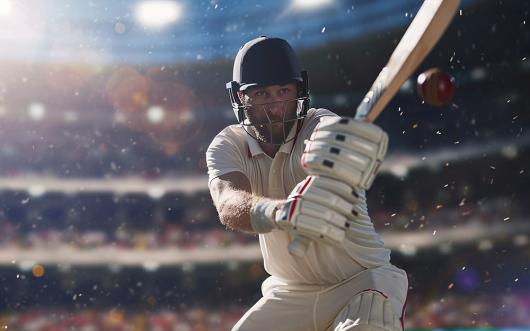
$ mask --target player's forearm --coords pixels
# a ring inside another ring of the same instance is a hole
[[[258,197],[246,191],[232,190],[234,191],[227,192],[223,198],[218,204],[218,212],[221,223],[230,229],[253,234],[261,231],[257,231],[252,224],[251,217],[251,209],[256,206],[256,203],[266,201],[274,201],[274,205],[279,205],[283,202],[280,200],[273,200],[262,197]]]
[[[233,190],[233,191],[225,193],[223,199],[219,202],[217,207],[219,215],[220,222],[228,228],[232,230],[236,230],[248,233],[255,233],[251,225],[250,218],[250,211],[252,204],[252,194],[242,191]]]

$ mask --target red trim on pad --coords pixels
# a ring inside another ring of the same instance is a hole
[[[374,291],[379,293],[385,297],[387,300],[388,298],[389,297],[382,292],[378,290],[372,289],[366,289],[364,290],[359,292],[355,295],[365,292],[370,291]]]
[[[404,318],[405,310],[407,305],[408,297],[408,292],[407,290],[407,295],[402,310],[401,315],[399,318],[402,328],[403,331],[405,330],[404,325]],[[387,300],[388,298],[383,292],[373,289],[366,289],[364,290],[359,292],[355,295],[365,292],[370,291],[374,291],[379,293],[385,297]]]
[[[298,199],[303,193],[307,187],[313,179],[313,177],[312,176],[308,176],[306,180],[301,189],[297,192],[297,196],[294,197],[293,202],[290,208],[289,213],[289,221],[290,221],[295,210],[296,206],[298,202]]]
[[[294,199],[289,212],[289,217],[288,219],[290,223],[290,221],[292,216],[296,207],[296,206],[298,199],[296,198]]]
[[[296,193],[301,194],[305,191],[305,190],[311,181],[312,181],[313,177],[311,176],[309,176],[306,180],[306,181],[302,187],[299,192]]]
[[[402,329],[403,331],[405,330],[404,325],[404,316],[406,308],[408,301],[408,290],[407,292],[405,302],[403,306],[402,311],[400,318],[401,326],[402,324]]]

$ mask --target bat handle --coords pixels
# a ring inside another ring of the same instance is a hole
[[[311,239],[299,234],[296,234],[293,239],[289,244],[288,246],[288,250],[291,255],[296,257],[301,258],[305,257],[310,243],[311,243]]]

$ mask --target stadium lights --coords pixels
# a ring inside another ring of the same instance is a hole
[[[31,119],[35,121],[39,121],[40,120],[45,116],[46,110],[45,106],[41,103],[31,103],[28,108],[28,113]]]
[[[529,240],[528,236],[525,234],[518,234],[520,235],[516,235],[513,240],[514,240],[514,244],[517,246],[524,246],[528,244]]]
[[[313,9],[323,7],[333,2],[333,0],[293,0],[293,6],[298,9]]]
[[[505,146],[501,148],[501,153],[505,158],[509,159],[513,159],[517,157],[518,153],[518,147],[513,144],[510,144]]]
[[[194,268],[194,264],[190,262],[184,262],[181,267],[183,272],[188,273],[193,272],[195,267]]]
[[[160,265],[158,262],[154,261],[144,261],[142,265],[145,270],[149,272],[154,272],[158,270],[160,266]]]
[[[400,163],[396,163],[392,165],[391,165],[389,169],[389,170],[394,176],[402,178],[407,176],[409,169],[407,165],[405,164]]]
[[[9,15],[12,11],[12,4],[10,0],[0,0],[0,16],[5,16]]]
[[[147,193],[151,199],[157,200],[161,198],[165,195],[166,192],[165,191],[162,187],[155,186],[148,189]]]
[[[40,185],[31,185],[28,189],[28,191],[29,195],[35,198],[42,196],[45,192],[46,194],[46,189],[44,186]]]
[[[485,251],[490,250],[493,248],[493,244],[491,240],[487,239],[483,239],[479,241],[478,245],[478,249],[482,251]]]
[[[28,271],[30,271],[36,263],[35,261],[27,260],[21,260],[23,261],[19,261],[18,264],[19,269],[25,272]]]
[[[139,3],[136,8],[136,17],[140,23],[146,27],[156,28],[160,28],[176,21],[179,19],[182,13],[182,6],[178,3],[174,1],[164,0],[157,0],[153,1],[144,1]]]
[[[147,114],[148,121],[154,124],[160,123],[164,118],[165,113],[163,108],[159,106],[153,106],[148,109]]]
[[[410,256],[415,256],[417,252],[417,247],[414,245],[404,244],[400,244],[400,245],[398,248],[398,249],[403,255]]]

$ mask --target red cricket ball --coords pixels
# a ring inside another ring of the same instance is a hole
[[[417,79],[417,91],[421,98],[428,104],[432,106],[444,106],[449,104],[454,94],[455,86],[455,81],[453,77],[438,68],[432,68],[419,75]]]

